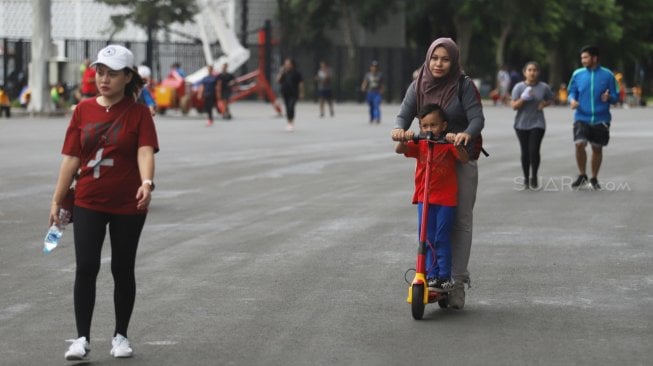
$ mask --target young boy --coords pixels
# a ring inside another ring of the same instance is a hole
[[[464,164],[469,160],[467,152],[463,145],[443,144],[434,144],[432,155],[428,203],[428,225],[427,229],[426,274],[429,288],[436,291],[447,291],[453,288],[453,283],[451,279],[451,243],[450,236],[454,220],[457,196],[456,159]],[[423,207],[424,179],[426,172],[426,163],[428,148],[427,144],[417,144],[412,141],[413,131],[405,131],[404,140],[397,143],[395,151],[408,157],[417,159],[415,174],[415,190],[412,203],[418,205],[418,234],[420,231],[422,211]],[[446,142],[454,142],[456,133],[444,133],[447,129],[446,115],[438,104],[425,104],[418,113],[420,133],[432,132],[436,136],[445,137]]]

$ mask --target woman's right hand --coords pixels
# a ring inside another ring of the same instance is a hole
[[[414,131],[410,130],[397,129],[393,129],[392,132],[392,140],[395,141],[402,141],[404,142],[412,140],[414,136]]]
[[[68,192],[68,190],[72,183],[75,175],[80,166],[80,158],[68,155],[64,155],[60,167],[57,182],[51,203],[49,222],[50,227],[54,223],[58,225],[59,223],[59,211],[61,208],[61,203]]]
[[[50,211],[48,227],[53,225],[52,224],[60,225],[59,218],[59,212],[61,208],[62,207],[54,202],[52,202]]]
[[[399,128],[396,128],[391,131],[391,137],[393,141],[403,141],[405,140],[406,132],[408,132],[404,130]]]

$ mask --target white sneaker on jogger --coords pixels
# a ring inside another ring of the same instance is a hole
[[[87,356],[90,351],[90,347],[89,343],[85,337],[79,337],[81,338],[74,339],[65,354],[65,360],[83,360]]]
[[[112,340],[112,348],[110,353],[112,357],[119,358],[125,358],[132,357],[133,351],[127,338],[120,334],[116,334],[116,336]]]

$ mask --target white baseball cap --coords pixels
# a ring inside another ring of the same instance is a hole
[[[120,45],[109,45],[98,52],[97,60],[89,66],[94,66],[98,64],[103,64],[113,70],[121,70],[125,68],[134,69],[134,56],[130,50]]]
[[[142,78],[150,78],[151,76],[151,70],[148,66],[144,65],[141,65],[137,67],[138,73]]]

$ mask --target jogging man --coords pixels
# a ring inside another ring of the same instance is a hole
[[[602,160],[602,148],[608,144],[611,118],[610,105],[618,102],[618,84],[612,72],[608,69],[601,66],[599,62],[599,49],[595,46],[584,46],[579,53],[583,67],[575,70],[569,83],[569,93],[568,97],[571,108],[575,111],[573,133],[574,137],[576,162],[579,170],[579,176],[571,186],[575,188],[587,183],[586,165],[587,159],[586,146],[589,141],[592,149],[591,170],[592,177],[589,181],[591,188],[597,190],[601,188],[597,179]]]

